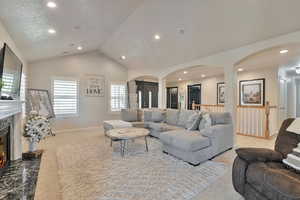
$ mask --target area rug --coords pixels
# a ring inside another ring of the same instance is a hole
[[[224,174],[228,168],[225,164],[217,162],[208,161],[196,167],[190,165],[169,155],[162,153],[162,148],[160,142],[155,139],[149,139],[149,152],[145,152],[145,148],[143,140],[137,140],[129,144],[125,157],[121,157],[118,142],[111,148],[109,142],[105,142],[101,138],[102,142],[96,142],[93,144],[80,144],[73,146],[66,146],[62,147],[57,150],[57,159],[59,170],[59,176],[61,187],[63,200],[189,200],[198,195],[206,188]]]

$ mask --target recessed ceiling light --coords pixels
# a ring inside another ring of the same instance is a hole
[[[284,49],[280,51],[280,54],[284,54],[288,53],[288,50],[286,49]]]
[[[186,74],[189,72],[187,71],[182,72],[185,74]]]
[[[160,40],[160,35],[157,34],[153,37],[157,40]]]
[[[121,59],[124,60],[126,59],[126,56],[121,56]]]
[[[238,68],[239,73],[240,72],[244,71],[244,69],[242,68]]]
[[[204,74],[202,74],[201,77],[204,78],[207,76]]]
[[[48,29],[48,33],[53,34],[57,33],[56,32],[56,30],[54,29]]]
[[[82,50],[84,48],[82,46],[78,46],[77,49],[78,50]]]
[[[50,1],[47,3],[47,7],[52,8],[56,8],[57,6],[57,4],[55,2],[51,1]]]
[[[177,79],[180,81],[182,81],[182,78]]]

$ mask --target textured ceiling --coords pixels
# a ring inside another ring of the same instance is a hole
[[[144,0],[54,0],[57,4],[57,8],[53,9],[46,8],[47,0],[0,0],[0,19],[6,27],[25,57],[30,61],[63,55],[64,52],[68,52],[68,54],[77,53],[76,47],[81,44],[85,51],[99,49],[100,45],[110,37],[116,30],[127,18]],[[58,32],[54,35],[48,35],[48,28],[53,28]]]
[[[54,10],[45,7],[46,1],[42,0],[0,0],[0,19],[5,25],[26,58],[32,61],[60,55],[65,51],[76,53],[75,47],[70,44],[82,45],[85,51],[99,49],[110,57],[122,63],[130,69],[134,70],[149,71],[158,70],[218,52],[234,48],[290,32],[300,30],[300,14],[298,10],[300,6],[300,0],[228,0],[224,1],[216,0],[127,0],[57,0],[58,7]],[[49,27],[54,27],[57,31],[56,35],[50,35],[46,32]],[[162,40],[154,41],[153,34],[159,34]],[[124,61],[119,59],[122,54],[128,58]],[[80,29],[74,29],[77,25]]]
[[[128,59],[121,62],[128,67],[134,70],[142,69],[150,71],[157,70],[186,62],[198,58],[216,53],[221,51],[239,47],[248,44],[283,34],[295,31],[300,29],[300,20],[294,20],[300,18],[300,13],[298,9],[300,6],[300,0],[290,0],[286,1],[278,0],[228,0],[224,1],[216,0],[190,0],[186,1],[180,0],[153,0],[149,1],[145,1],[120,27],[105,43],[102,47],[102,51],[108,55],[116,59],[121,55],[126,55]],[[153,36],[156,32],[161,35],[161,41],[154,41]],[[180,34],[180,29],[185,29],[184,34]]]

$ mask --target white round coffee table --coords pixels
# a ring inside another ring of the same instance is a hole
[[[113,141],[120,141],[121,155],[122,156],[124,156],[125,152],[126,145],[128,140],[131,140],[139,138],[144,138],[145,142],[146,151],[148,152],[148,148],[147,137],[149,134],[149,130],[144,128],[140,128],[131,127],[127,128],[119,128],[110,130],[107,132],[107,136],[110,137],[111,141],[111,147]]]

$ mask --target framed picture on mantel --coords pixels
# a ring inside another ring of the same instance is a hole
[[[243,106],[264,106],[265,102],[265,79],[263,78],[260,79],[246,80],[239,81],[239,93],[240,105]]]

